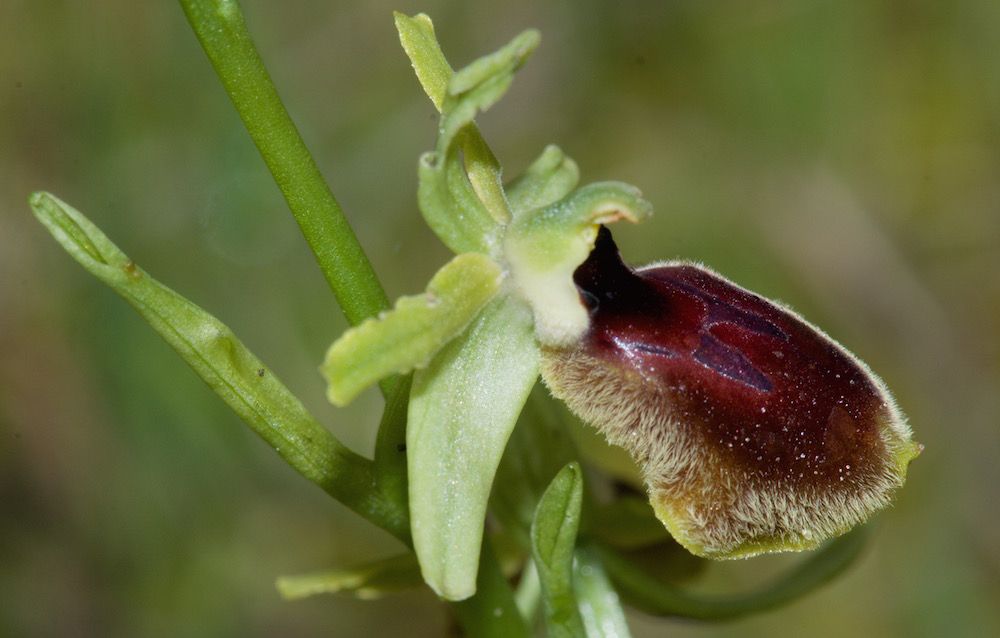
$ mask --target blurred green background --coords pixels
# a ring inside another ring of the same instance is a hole
[[[866,360],[893,388],[925,449],[862,559],[834,584],[784,609],[727,625],[675,623],[632,614],[636,636],[1000,636],[1000,4],[992,0],[869,0],[610,2],[344,2],[244,0],[248,21],[276,83],[392,296],[420,290],[447,253],[422,223],[415,206],[416,156],[433,145],[436,119],[397,43],[390,10],[430,13],[452,63],[461,65],[531,25],[543,31],[543,45],[481,127],[512,176],[551,141],[579,161],[585,181],[616,178],[639,185],[658,210],[652,222],[615,231],[627,259],[636,263],[679,256],[703,261],[747,287],[788,302]],[[339,412],[325,403],[317,364],[344,323],[289,213],[174,2],[4,0],[0,5],[0,636],[442,635],[447,618],[426,591],[366,603],[338,596],[283,603],[273,588],[275,575],[350,564],[397,550],[397,544],[296,476],[239,422],[126,305],[72,262],[31,217],[25,201],[32,189],[50,189],[89,215],[148,271],[225,320],[350,446],[370,450],[380,403],[374,392]],[[790,559],[768,558],[713,567],[703,586],[740,587]]]

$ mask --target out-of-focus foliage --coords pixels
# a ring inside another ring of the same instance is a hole
[[[992,503],[1000,477],[1000,57],[996,53],[1000,6],[991,0],[696,2],[285,2],[244,1],[248,21],[281,93],[393,297],[419,291],[448,254],[424,225],[416,207],[416,157],[433,143],[436,117],[397,44],[391,10],[432,14],[449,58],[458,66],[529,26],[543,32],[543,43],[501,106],[480,119],[480,128],[511,172],[527,165],[544,143],[557,143],[583,167],[583,182],[614,178],[637,184],[657,209],[654,219],[616,234],[625,256],[635,262],[681,256],[701,260],[744,285],[790,303],[872,365],[889,382],[926,449],[858,565],[831,586],[786,609],[724,626],[675,625],[676,636],[992,635],[1000,633],[1000,516]],[[284,603],[273,587],[275,575],[351,565],[397,552],[398,544],[300,479],[259,442],[127,306],[68,260],[30,216],[25,197],[43,186],[74,202],[154,275],[228,323],[346,443],[370,452],[380,398],[371,390],[342,411],[327,407],[318,367],[326,347],[346,326],[276,189],[175,3],[11,1],[0,9],[0,635],[154,635],[441,635],[446,619],[428,592],[395,595],[371,603],[338,596]],[[754,585],[796,557],[714,565],[700,579],[705,590]],[[659,622],[633,614],[634,635],[660,635]]]

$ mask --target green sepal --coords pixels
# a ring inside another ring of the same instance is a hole
[[[411,63],[422,87],[438,111],[441,111],[453,72],[442,51],[437,40],[432,20],[425,13],[411,17],[396,11],[394,17],[401,44]]]
[[[585,332],[589,325],[589,318],[572,278],[573,272],[586,258],[593,247],[599,225],[621,220],[638,222],[652,214],[652,207],[635,187],[619,182],[602,182],[586,185],[551,205],[528,212],[514,220],[505,235],[504,251],[517,288],[533,309],[537,338],[543,345],[564,346],[571,344]]]
[[[502,172],[498,161],[484,141],[473,121],[478,112],[488,109],[502,96],[512,82],[513,74],[538,44],[539,36],[536,31],[526,31],[496,52],[479,59],[454,74],[442,53],[429,18],[422,14],[412,18],[396,13],[396,22],[402,44],[425,91],[442,114],[436,150],[422,156],[419,163],[420,186],[417,197],[421,211],[430,227],[448,247],[457,253],[475,251],[497,255],[496,237],[511,216],[502,185]]]
[[[506,295],[493,300],[463,335],[443,348],[426,368],[415,372],[408,414],[407,444],[411,529],[413,542],[425,581],[445,600],[462,600],[475,593],[477,567],[491,485],[506,444],[523,405],[537,377],[538,354],[532,333],[530,314],[521,302]]]
[[[422,13],[412,18],[396,12],[395,17],[402,46],[410,59],[419,81],[438,111],[442,111],[453,72],[438,44],[430,18]],[[483,139],[474,122],[465,127],[459,141],[465,160],[465,167],[471,187],[483,203],[492,220],[504,224],[509,216],[501,179],[502,172],[499,162]],[[466,252],[462,249],[455,252]]]
[[[458,142],[440,152],[429,152],[421,156],[418,166],[419,184],[418,205],[429,226],[450,249],[457,253],[476,251],[491,254],[496,250],[495,239],[499,232],[499,224],[506,221],[506,203],[503,195],[500,165],[474,124],[470,122],[459,137]],[[395,20],[401,43],[425,92],[440,113],[444,105],[453,72],[437,41],[432,22],[424,13],[411,17],[396,12]],[[464,154],[464,163],[459,159]]]
[[[402,374],[425,366],[437,351],[462,332],[499,289],[503,276],[501,268],[489,258],[479,253],[466,253],[454,258],[437,272],[428,284],[427,291],[421,295],[401,297],[392,309],[375,318],[371,318],[348,330],[329,348],[321,370],[328,383],[327,395],[332,404],[344,406],[366,387],[393,374]]]
[[[576,462],[569,464],[556,475],[539,502],[531,529],[532,553],[541,583],[543,604],[549,636],[573,638],[585,635],[584,628],[578,609],[573,589],[573,563],[582,502],[583,487],[582,470]]]
[[[506,188],[507,200],[515,218],[529,211],[550,205],[566,197],[576,186],[579,180],[579,170],[575,161],[565,155],[560,148],[554,145],[549,145],[543,151],[522,174],[510,182]]]
[[[392,593],[422,586],[419,568],[415,557],[411,552],[380,560],[356,567],[298,575],[278,577],[275,585],[282,597],[288,600],[300,599],[320,594],[346,593],[363,600],[373,600]]]

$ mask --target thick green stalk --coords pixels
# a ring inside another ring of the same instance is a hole
[[[354,325],[388,307],[388,300],[362,248],[285,108],[251,39],[240,6],[236,0],[180,0],[183,10],[252,138],[283,194],[338,302],[349,322]]]

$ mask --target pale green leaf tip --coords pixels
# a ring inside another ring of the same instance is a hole
[[[30,194],[28,200],[29,204],[33,209],[37,210],[41,208],[46,198],[50,198],[54,196],[44,191],[37,191]]]
[[[426,582],[441,600],[453,602],[459,602],[470,598],[476,594],[476,573],[466,574],[461,574],[453,576],[447,573],[439,576],[424,572],[423,576]]]
[[[328,594],[349,593],[360,599],[373,599],[378,597],[377,590],[363,588],[333,579],[326,579],[313,575],[305,575],[301,576],[281,576],[276,579],[275,586],[282,598],[289,601],[300,600],[318,595]],[[336,574],[337,577],[344,577],[340,574]]]
[[[358,392],[350,392],[334,379],[333,379],[328,371],[329,365],[328,360],[319,368],[327,383],[327,391],[326,396],[329,402],[336,407],[346,407],[357,396]]]
[[[278,591],[280,596],[285,600],[296,600],[308,597],[318,592],[311,589],[302,587],[298,577],[290,576],[279,576],[275,582],[275,586]]]
[[[576,482],[581,473],[581,467],[577,461],[571,461],[564,466],[560,471],[560,476],[561,474],[564,480],[568,480]]]
[[[62,215],[67,215],[66,211],[67,205],[51,193],[44,191],[36,191],[29,196],[28,202],[35,216],[44,223],[49,222],[58,222],[57,218]]]
[[[508,83],[514,71],[521,67],[540,44],[541,34],[537,30],[529,29],[517,35],[508,43],[498,50],[475,60],[465,67],[455,72],[448,84],[447,91],[450,96],[456,97],[488,82],[504,78]]]
[[[412,16],[400,11],[394,11],[393,13],[394,19],[397,24],[408,21],[415,22],[420,22],[428,25],[432,25],[432,20],[426,13],[419,13]]]
[[[282,598],[289,601],[300,600],[318,595],[331,594],[349,594],[360,600],[374,600],[384,596],[385,592],[376,587],[364,586],[356,576],[353,581],[347,580],[348,576],[338,573],[331,579],[324,581],[321,576],[283,576],[276,579],[275,586]]]

